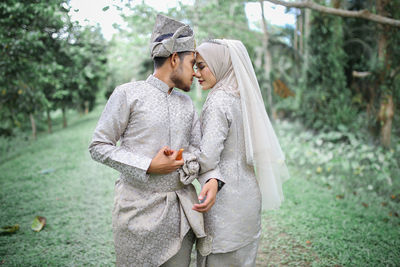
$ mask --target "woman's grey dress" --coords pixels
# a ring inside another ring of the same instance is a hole
[[[199,266],[213,266],[215,261],[221,266],[254,266],[261,230],[261,196],[253,166],[248,165],[246,161],[245,142],[244,136],[240,97],[225,91],[220,88],[210,92],[201,114],[201,128],[202,132],[201,153],[199,160],[201,167],[201,173],[207,173],[204,177],[198,178],[203,186],[210,172],[219,172],[219,179],[226,183],[216,196],[216,201],[211,210],[204,214],[204,221],[207,233],[213,237],[212,254],[206,257],[202,257],[198,262]]]

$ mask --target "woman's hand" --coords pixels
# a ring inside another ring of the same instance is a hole
[[[205,197],[205,200],[204,202],[200,204],[194,204],[193,208],[192,209],[203,213],[209,211],[214,204],[216,199],[216,195],[218,190],[218,183],[217,179],[213,178],[211,178],[203,187],[198,197],[200,202],[202,202]]]

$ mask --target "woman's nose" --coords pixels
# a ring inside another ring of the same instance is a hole
[[[194,70],[194,75],[196,78],[200,78],[201,76],[201,75],[197,69],[195,72]]]

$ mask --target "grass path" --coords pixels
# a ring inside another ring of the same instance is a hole
[[[111,212],[113,201],[113,186],[118,173],[91,160],[87,148],[101,109],[96,111],[84,117],[73,116],[67,129],[58,129],[53,135],[42,134],[38,140],[10,153],[0,160],[0,226],[19,224],[21,229],[14,235],[0,236],[0,266],[114,266],[114,257],[111,227]],[[286,200],[280,210],[263,214],[263,235],[257,260],[257,266],[400,266],[400,228],[398,219],[386,221],[387,210],[379,205],[382,200],[377,197],[366,197],[347,195],[342,199],[337,199],[335,193],[302,177],[302,170],[291,169],[293,177],[284,186]],[[29,226],[36,215],[46,216],[47,226],[40,233],[32,232]],[[361,205],[361,201],[368,203],[368,207]],[[48,174],[42,174],[43,170],[47,170]]]

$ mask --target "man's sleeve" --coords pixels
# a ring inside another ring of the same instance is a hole
[[[143,182],[147,181],[149,176],[146,172],[150,165],[152,159],[139,154],[139,153],[131,151],[125,147],[116,145],[122,134],[123,135],[128,124],[131,112],[130,107],[128,104],[125,90],[121,87],[117,87],[110,97],[95,129],[91,144],[89,146],[89,151],[93,159],[115,169],[124,174]]]

